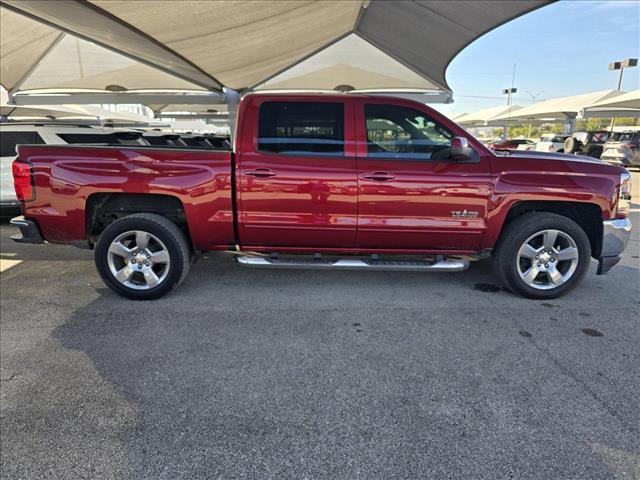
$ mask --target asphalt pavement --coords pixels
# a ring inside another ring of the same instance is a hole
[[[195,265],[183,285],[170,296],[154,302],[132,302],[116,296],[101,283],[89,252],[72,247],[19,245],[7,240],[13,229],[5,223],[0,226],[2,272],[0,276],[0,381],[1,475],[13,479],[492,479],[640,479],[640,228],[636,229],[623,261],[606,276],[595,276],[596,262],[581,286],[564,298],[546,302],[527,301],[499,288],[487,262],[474,263],[467,272],[450,274],[251,270],[236,266],[225,253],[210,253]],[[640,204],[633,204],[632,221],[640,227]],[[640,180],[634,173],[636,199]]]

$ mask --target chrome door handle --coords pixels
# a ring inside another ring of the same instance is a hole
[[[270,169],[266,168],[256,168],[258,169],[246,171],[245,174],[246,175],[252,176],[260,178],[265,178],[272,177],[277,175],[277,173]]]
[[[370,180],[379,181],[386,181],[391,180],[395,178],[395,176],[387,172],[374,172],[363,175],[363,178]]]

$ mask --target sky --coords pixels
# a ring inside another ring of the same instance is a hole
[[[446,73],[447,80],[454,93],[454,103],[449,105],[431,105],[447,115],[452,116],[506,104],[506,96],[501,93],[502,89],[511,87],[514,64],[516,65],[514,86],[518,89],[512,104],[525,106],[540,100],[616,88],[619,71],[608,71],[609,62],[640,57],[640,1],[628,0],[581,1],[567,0],[546,6],[505,24],[477,40],[461,52],[450,65]],[[640,88],[640,67],[625,69],[621,89],[627,91]]]

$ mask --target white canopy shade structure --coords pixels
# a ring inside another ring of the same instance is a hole
[[[78,117],[80,116],[78,111],[61,105],[59,106],[35,106],[21,106],[2,103],[0,106],[0,116],[4,118],[40,118],[53,119],[73,117]]]
[[[459,116],[454,119],[455,122],[462,126],[469,127],[492,126],[500,126],[504,125],[508,118],[512,118],[515,112],[523,108],[517,105],[495,107],[484,109],[471,113],[464,114]],[[500,121],[495,118],[506,117]]]
[[[597,102],[583,109],[581,113],[581,118],[603,118],[626,117],[631,117],[636,118],[640,117],[640,89],[625,93],[603,100]]]
[[[538,120],[545,121],[560,121],[567,122],[575,119],[584,108],[597,102],[618,96],[621,92],[614,90],[605,90],[578,95],[551,99],[535,103],[511,113],[510,118],[513,121],[524,121],[526,122]],[[496,121],[506,121],[509,116],[506,114],[502,114],[493,119]]]
[[[220,93],[228,89],[240,92],[250,89],[372,90],[437,91],[452,94],[444,76],[448,64],[464,47],[493,28],[548,3],[544,0],[486,1],[464,0],[454,2],[418,0],[262,0],[230,1],[72,0],[3,0],[1,61],[9,60],[0,80],[17,103],[21,91],[45,88],[70,89],[76,88],[95,89],[115,93],[141,88],[196,90]],[[105,49],[113,53],[101,61]]]
[[[152,67],[148,66],[90,42],[79,39],[30,18],[0,6],[0,83],[10,94],[22,90],[45,89],[85,90],[91,89],[105,91],[113,90],[160,89],[203,90],[202,88]]]
[[[156,116],[161,115],[167,115],[173,113],[178,113],[183,114],[187,113],[196,114],[213,114],[228,113],[228,106],[225,104],[146,104],[153,111]]]
[[[167,112],[167,113],[156,115],[156,119],[164,120],[167,119],[194,120],[206,120],[210,123],[221,124],[228,124],[230,119],[228,113],[179,113]]]
[[[40,119],[55,120],[62,119],[66,121],[70,121],[79,120],[80,122],[91,121],[97,124],[106,124],[122,126],[148,125],[153,122],[152,118],[130,112],[123,111],[113,112],[96,106],[84,105],[45,105],[41,106],[33,105],[24,106],[2,103],[0,106],[0,116],[9,120],[19,121],[29,119]]]

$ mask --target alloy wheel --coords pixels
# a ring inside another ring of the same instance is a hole
[[[113,240],[109,246],[107,262],[110,272],[117,281],[126,287],[138,290],[146,290],[156,287],[166,279],[170,268],[170,256],[168,250],[162,241],[156,236],[141,230],[131,230],[121,234]]]
[[[579,255],[576,243],[571,236],[560,230],[549,229],[540,231],[529,237],[521,246],[516,256],[516,266],[519,276],[528,286],[540,290],[548,290],[556,288],[566,283],[573,275],[578,265]]]

